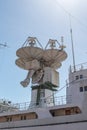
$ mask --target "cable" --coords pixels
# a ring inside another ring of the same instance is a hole
[[[86,26],[83,22],[73,15],[68,11],[56,0],[55,1],[60,8],[67,14],[68,14],[69,18],[70,16],[74,19],[80,24],[87,28],[87,24]]]
[[[69,83],[69,82],[64,86],[61,88],[56,92],[49,96],[45,98],[46,100],[53,96],[55,94],[59,93],[59,91],[61,91],[63,89],[67,86],[75,82],[75,81],[80,82],[82,80],[75,80],[77,79],[74,80]],[[87,79],[87,76],[84,76],[83,80],[84,82],[84,79]],[[69,87],[71,87],[70,85]]]

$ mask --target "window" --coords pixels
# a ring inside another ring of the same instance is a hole
[[[80,75],[80,79],[84,78],[83,77],[83,75]]]
[[[76,80],[80,79],[79,78],[78,74],[76,77]]]
[[[87,91],[87,86],[84,86],[84,91]]]
[[[76,78],[76,80],[84,78],[83,77],[82,73],[81,75],[78,75],[74,78]]]
[[[9,120],[12,121],[12,117],[10,117]]]
[[[80,92],[83,92],[83,87],[80,87]]]
[[[51,113],[53,117],[55,116],[55,112],[53,112]]]
[[[23,116],[21,116],[21,120],[23,120]]]
[[[7,122],[12,121],[12,117],[6,117],[6,120]]]
[[[22,115],[24,116],[21,116],[21,120],[26,120],[26,115]]]
[[[24,120],[26,120],[26,116],[24,116]]]
[[[62,116],[67,115],[65,116],[70,115],[81,113],[81,111],[79,107],[75,106],[76,107],[72,107],[62,108],[58,109],[50,110],[51,115],[55,117],[56,116]]]
[[[68,115],[72,114],[71,113],[71,111],[69,110],[65,110],[65,114]]]
[[[7,117],[6,119],[7,123],[9,121],[9,117]]]

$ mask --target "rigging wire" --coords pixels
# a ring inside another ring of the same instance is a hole
[[[66,85],[61,88],[51,95],[50,94],[47,98],[46,96],[46,100],[53,96],[55,95],[53,94],[56,94],[60,92],[60,91],[68,86],[70,87],[70,83],[71,84],[77,80],[74,80],[72,81],[69,83],[70,82],[66,83]],[[85,77],[84,76],[84,78],[85,78]],[[86,76],[86,78],[87,78],[87,77]],[[78,82],[79,82],[79,81],[78,80]]]
[[[82,80],[78,81],[76,79],[70,82],[67,82],[66,85],[61,88],[51,95],[50,94],[47,98],[46,96],[46,100],[53,96],[55,96],[53,95],[58,93],[63,89],[68,87],[66,86],[72,87],[70,85],[76,81],[79,82]],[[83,66],[81,65],[87,64],[87,62],[84,63],[76,65],[78,66],[80,65]],[[87,79],[87,76],[84,76],[84,79]]]
[[[75,20],[81,25],[87,28],[87,25],[85,24],[75,16],[73,15],[62,6],[58,1],[59,0],[55,0],[55,1],[60,8],[70,17],[70,16]]]
[[[75,64],[75,56],[74,49],[73,36],[72,27],[71,22],[71,18],[72,18],[77,21],[80,25],[82,25],[87,28],[87,25],[83,24],[83,22],[78,19],[78,18],[73,15],[62,6],[58,1],[59,0],[55,0],[55,1],[60,8],[67,14],[69,18],[70,28],[71,41],[72,47],[72,51],[73,61],[74,73],[76,71]]]

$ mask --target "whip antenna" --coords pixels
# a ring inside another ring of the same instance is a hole
[[[71,38],[72,50],[73,62],[74,73],[76,71],[75,62],[75,56],[74,49],[73,36],[71,23],[71,18],[69,14],[70,24],[70,32]]]

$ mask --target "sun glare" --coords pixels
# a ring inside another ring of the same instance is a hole
[[[62,1],[58,0],[56,1],[58,2],[64,7],[67,9],[67,8],[71,9],[69,8],[73,9],[71,8],[75,9],[73,8],[76,7],[78,4],[78,0],[77,1],[75,0],[60,0]]]

